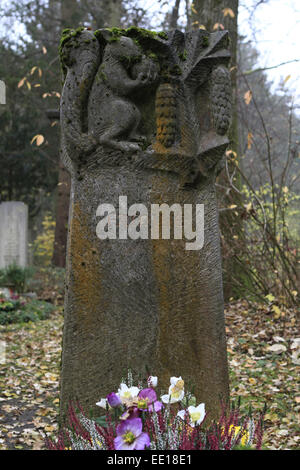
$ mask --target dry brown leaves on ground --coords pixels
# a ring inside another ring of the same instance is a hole
[[[298,381],[299,373],[299,337],[295,311],[241,301],[231,303],[226,309],[226,327],[232,398],[242,397],[242,409],[248,409],[250,401],[254,409],[262,409],[266,401],[267,409],[265,428],[264,448],[273,449],[295,449],[300,447],[299,425],[297,420],[300,407],[300,397]],[[23,325],[11,325],[0,328],[1,340],[6,342],[6,361],[0,367],[0,449],[45,449],[44,436],[56,433],[59,401],[59,376],[61,353],[61,338],[63,322],[61,310],[58,309],[50,319]]]

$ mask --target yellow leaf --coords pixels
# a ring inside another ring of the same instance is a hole
[[[249,382],[251,385],[255,385],[257,382],[255,378],[249,378]]]
[[[33,144],[36,140],[36,145],[38,146],[42,145],[42,144],[44,141],[45,140],[43,135],[39,134],[35,136],[34,136],[32,140],[31,139],[31,144]]]
[[[55,431],[56,428],[55,427],[51,425],[48,425],[44,427],[44,430],[47,432],[51,432]]]
[[[269,294],[264,297],[270,302],[274,301],[275,299],[275,297],[271,294]]]
[[[252,206],[252,203],[251,202],[246,205],[245,206],[246,211],[249,212]]]
[[[279,314],[281,313],[281,311],[278,306],[274,305],[272,307],[273,312]]]
[[[252,92],[253,91],[249,90],[244,94],[244,100],[247,106],[248,104],[249,106],[250,101],[251,103],[252,96]]]
[[[225,8],[221,11],[223,11],[224,18],[225,17],[229,15],[232,18],[236,17],[235,16],[235,15],[232,9],[230,8]]]
[[[40,68],[38,68],[38,73],[40,78],[42,75],[42,69]]]
[[[231,159],[235,160],[237,157],[237,153],[235,151],[231,150],[227,150],[226,153],[226,155],[229,159],[231,156]]]
[[[247,141],[247,148],[250,149],[251,149],[253,141],[253,134],[250,132],[248,132]]]
[[[26,84],[28,89],[31,90],[31,85],[29,81],[27,80],[26,79]]]
[[[215,30],[219,29],[224,30],[224,28],[223,24],[219,23],[215,23],[213,27],[213,30]]]
[[[30,75],[34,75],[33,74],[38,67],[36,66],[32,67],[32,68],[30,72]]]
[[[289,190],[287,186],[284,186],[282,190],[284,193],[288,193]]]
[[[205,25],[201,25],[200,24],[199,29],[206,30],[206,29]]]
[[[193,3],[191,6],[191,9],[194,14],[198,14],[197,10],[195,8]]]
[[[34,87],[40,87],[42,85],[40,84],[35,84]]]
[[[287,84],[286,83],[291,77],[290,73],[289,75],[287,75],[283,82],[283,84]]]
[[[21,79],[18,84],[18,88],[21,88],[23,86],[26,79],[26,77],[25,77]]]
[[[45,46],[42,47],[43,54],[47,54],[47,50]]]
[[[278,420],[278,415],[274,413],[266,413],[264,419],[265,417],[266,422],[268,420],[272,422],[274,422]]]
[[[237,205],[233,204],[228,207],[229,209],[233,209],[237,207]]]
[[[293,289],[292,294],[295,298],[298,294],[299,293],[295,290],[294,291]]]

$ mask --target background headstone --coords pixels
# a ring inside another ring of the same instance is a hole
[[[12,201],[8,202],[4,202],[0,204],[0,269],[4,268],[12,264],[15,264],[21,267],[27,267],[28,233],[28,206],[22,202]]]
[[[1,105],[5,105],[6,103],[6,88],[5,84],[1,79],[0,81],[0,103]]]
[[[204,402],[212,416],[219,410],[220,400],[228,398],[228,378],[224,321],[220,245],[217,204],[214,184],[228,141],[226,135],[230,122],[230,81],[227,66],[229,59],[227,31],[211,33],[201,30],[185,34],[179,31],[158,34],[135,28],[127,30],[100,30],[95,33],[84,29],[65,31],[61,45],[62,66],[66,76],[61,101],[61,117],[63,158],[72,178],[67,264],[61,387],[61,410],[65,410],[70,399],[78,399],[83,406],[96,412],[95,402],[115,389],[129,367],[135,372],[145,376],[148,372],[159,377],[161,388],[168,389],[170,376],[182,376],[187,385],[194,385],[194,392],[199,402]],[[117,239],[100,240],[95,233],[99,219],[96,215],[99,204],[108,203],[118,209],[119,196],[128,196],[128,206],[141,202],[150,210],[151,204],[204,204],[204,247],[197,251],[185,251],[185,240]]]

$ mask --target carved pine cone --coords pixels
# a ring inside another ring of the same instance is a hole
[[[211,100],[212,106],[212,112],[213,122],[215,129],[218,134],[222,135],[226,134],[229,128],[231,119],[231,84],[229,70],[225,67],[220,65],[215,68],[212,72]]]
[[[159,86],[156,95],[156,112],[157,134],[157,140],[163,145],[168,148],[172,146],[175,141],[176,131],[176,93],[174,88],[172,84],[168,83],[164,83]]]

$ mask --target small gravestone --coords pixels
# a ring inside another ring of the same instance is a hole
[[[21,267],[27,267],[28,229],[28,206],[22,202],[10,201],[8,202],[4,202],[0,204],[0,269],[7,267],[10,265],[15,264]]]
[[[0,81],[0,103],[1,105],[5,105],[6,103],[6,88],[5,84],[1,79]]]
[[[105,29],[94,32],[85,29],[65,30],[61,44],[61,57],[65,79],[61,102],[62,147],[63,159],[72,179],[67,266],[61,389],[61,410],[65,410],[70,399],[78,399],[82,406],[95,408],[96,401],[117,388],[128,367],[143,375],[149,373],[159,376],[161,388],[168,389],[170,376],[182,376],[186,383],[192,384],[198,400],[214,415],[219,408],[220,400],[228,398],[228,378],[224,321],[220,245],[217,204],[214,184],[228,141],[226,135],[230,122],[230,92],[228,34],[225,30],[210,34],[203,30],[184,34],[179,31],[156,33],[133,27],[127,30]],[[173,236],[159,227],[159,211],[175,214],[171,224]],[[191,235],[197,225],[204,231],[193,242]]]

